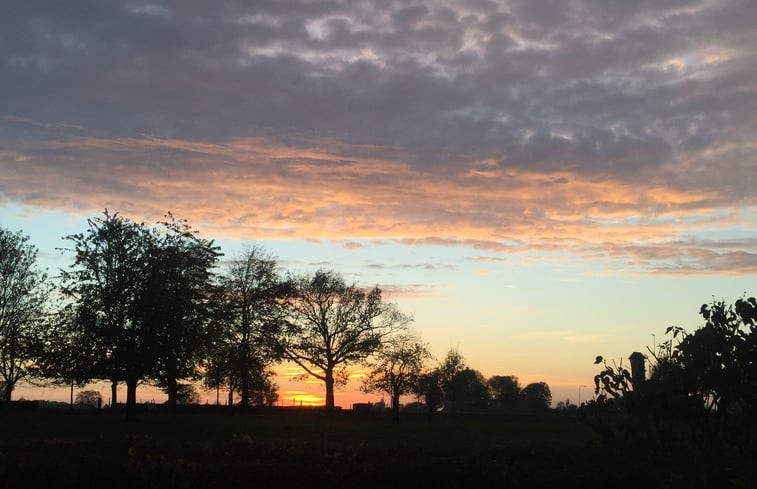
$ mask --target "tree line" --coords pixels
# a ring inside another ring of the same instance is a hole
[[[522,388],[516,376],[495,375],[487,379],[482,373],[469,367],[457,349],[451,349],[438,364],[429,368],[423,368],[431,357],[426,346],[410,334],[399,334],[388,341],[368,363],[370,371],[363,381],[362,389],[366,392],[384,392],[390,394],[392,414],[395,421],[399,418],[400,396],[411,394],[424,402],[429,422],[436,411],[442,410],[449,413],[492,411],[511,413],[538,413],[549,409],[552,399],[550,388],[545,382],[531,383]]]
[[[430,413],[441,408],[453,411],[499,405],[513,409],[512,399],[539,398],[535,403],[548,407],[551,397],[545,383],[521,389],[514,377],[494,377],[488,380],[465,365],[461,356],[453,349],[438,366],[429,367],[429,347],[408,329],[412,318],[384,299],[379,286],[367,289],[348,283],[337,271],[321,269],[311,274],[282,273],[275,259],[262,247],[250,246],[240,256],[222,263],[223,253],[213,240],[203,238],[189,223],[170,214],[153,226],[107,211],[88,220],[85,231],[64,237],[62,252],[70,253],[74,259],[55,281],[37,267],[37,250],[26,235],[0,228],[0,376],[4,401],[10,401],[15,384],[24,379],[69,385],[71,389],[97,380],[110,382],[112,406],[118,402],[117,386],[126,384],[126,414],[135,417],[137,386],[147,381],[166,392],[168,406],[175,406],[199,381],[208,389],[228,391],[230,406],[236,396],[242,406],[274,404],[278,396],[272,366],[281,361],[293,362],[325,385],[326,408],[334,408],[334,389],[348,381],[350,365],[368,365],[369,373],[362,384],[365,392],[388,392],[397,414],[401,395],[413,394],[425,401]]]

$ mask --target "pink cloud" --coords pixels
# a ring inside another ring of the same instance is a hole
[[[693,230],[718,228],[726,197],[713,190],[675,188],[660,181],[640,182],[586,177],[566,171],[545,173],[499,169],[494,163],[469,163],[472,170],[461,173],[451,168],[430,172],[411,166],[396,149],[351,145],[332,140],[296,141],[285,144],[274,139],[258,137],[215,143],[145,137],[121,139],[74,138],[22,144],[0,152],[6,170],[0,176],[0,187],[9,201],[79,213],[93,213],[108,207],[140,220],[153,221],[169,210],[192,221],[208,235],[231,238],[333,240],[342,241],[347,249],[390,240],[409,246],[459,246],[496,254],[535,252],[542,255],[563,253],[625,261],[644,271],[659,272],[673,269],[688,273],[753,273],[754,242],[728,252],[705,256],[714,247],[704,243],[675,245],[679,237]],[[728,225],[751,225],[730,211]]]

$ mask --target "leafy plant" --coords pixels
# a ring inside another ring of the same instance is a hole
[[[601,356],[597,356],[595,360],[594,364],[603,363],[604,369],[594,377],[595,393],[599,399],[605,399],[609,397],[616,398],[621,397],[630,391],[632,385],[630,372],[622,366],[622,358],[619,364],[614,361],[612,365],[608,365],[607,361]]]

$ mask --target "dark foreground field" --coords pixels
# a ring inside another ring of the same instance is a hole
[[[429,425],[422,416],[407,416],[396,426],[386,416],[289,410],[227,413],[217,411],[177,413],[142,413],[136,422],[125,423],[120,415],[103,412],[75,413],[42,410],[34,412],[0,412],[0,487],[108,487],[335,487],[339,488],[384,487],[589,487],[599,485],[618,487],[656,487],[648,461],[641,455],[603,447],[582,420],[566,416],[525,417],[475,416],[439,416]]]

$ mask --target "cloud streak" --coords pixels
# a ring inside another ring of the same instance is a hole
[[[285,145],[263,138],[238,140],[222,144],[148,138],[120,139],[73,139],[28,143],[0,154],[11,170],[0,177],[5,200],[34,206],[92,212],[107,206],[151,221],[167,210],[201,223],[213,235],[250,239],[388,239],[404,245],[457,246],[501,254],[532,252],[544,254],[565,253],[623,261],[649,272],[692,273],[754,273],[755,239],[676,242],[682,235],[700,230],[748,225],[748,221],[729,210],[728,197],[715,189],[677,190],[655,181],[645,184],[606,179],[598,181],[565,171],[553,174],[512,171],[482,176],[454,173],[423,173],[404,161],[375,156],[376,148],[347,146],[329,141],[308,142],[318,149]]]

